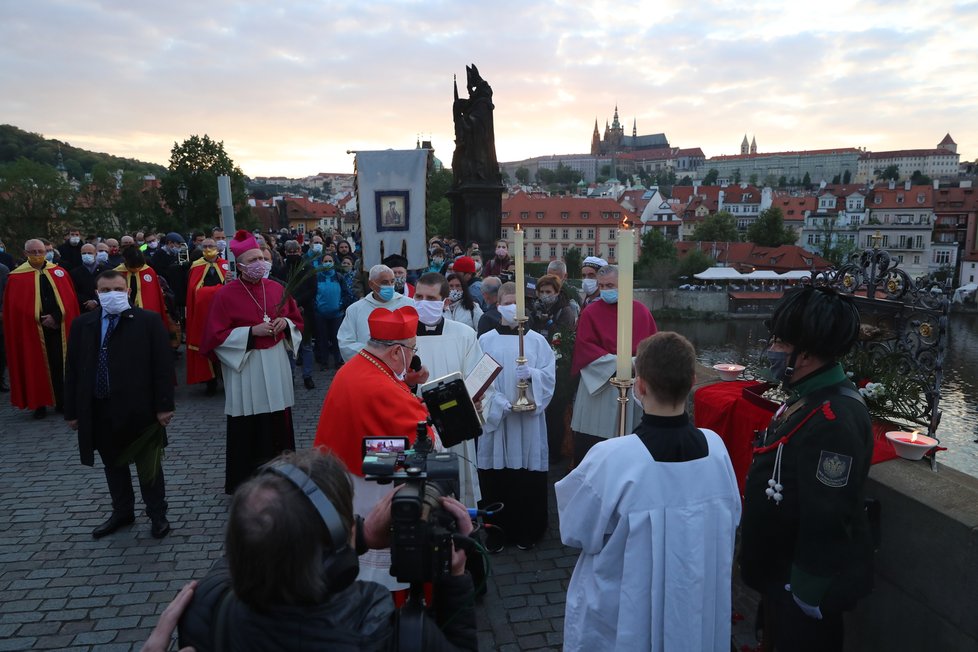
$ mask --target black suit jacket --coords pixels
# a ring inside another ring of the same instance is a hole
[[[87,312],[84,303],[90,300],[98,302],[98,298],[96,288],[96,279],[99,274],[107,268],[104,265],[98,264],[91,273],[83,263],[70,271],[70,275],[74,284],[79,305],[82,312]]]
[[[81,463],[90,466],[94,464],[94,450],[99,450],[113,460],[149,426],[156,422],[156,413],[174,410],[174,358],[167,333],[158,314],[134,307],[121,314],[118,324],[108,342],[110,397],[107,401],[103,421],[96,423],[95,406],[95,388],[98,358],[101,341],[101,309],[84,314],[73,321],[69,337],[65,373],[64,415],[66,420],[78,420],[78,438]]]

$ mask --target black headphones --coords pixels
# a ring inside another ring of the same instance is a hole
[[[328,592],[332,594],[341,591],[351,585],[356,579],[359,573],[359,564],[356,552],[349,543],[349,532],[344,528],[342,520],[335,507],[329,499],[309,476],[293,464],[282,462],[273,462],[261,467],[261,473],[270,473],[280,476],[295,485],[311,502],[328,530],[332,546],[325,551],[323,562],[323,576],[326,582]]]

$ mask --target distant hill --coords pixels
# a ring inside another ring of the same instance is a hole
[[[77,148],[65,142],[45,138],[40,134],[28,132],[11,125],[0,125],[0,165],[15,161],[19,158],[23,157],[35,162],[53,166],[57,165],[59,147],[70,178],[82,179],[97,165],[102,164],[111,171],[119,170],[130,171],[161,176],[167,169],[160,165]]]

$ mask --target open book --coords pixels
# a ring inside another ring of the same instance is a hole
[[[466,388],[473,401],[478,401],[502,370],[502,366],[489,355],[485,353],[480,361],[464,380]]]

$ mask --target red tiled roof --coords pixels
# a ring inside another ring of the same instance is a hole
[[[678,255],[683,256],[696,247],[711,257],[715,246],[717,253],[716,260],[745,273],[754,270],[770,270],[781,272],[797,269],[811,269],[813,265],[819,270],[830,267],[830,263],[821,257],[796,245],[784,245],[775,248],[761,247],[752,243],[723,243],[683,241],[675,243]]]
[[[520,192],[502,201],[503,225],[522,224],[527,228],[538,225],[610,226],[615,224],[614,214],[619,213],[618,222],[627,217],[632,222],[637,221],[637,215],[623,207],[612,198],[550,197],[532,197]],[[588,213],[588,219],[582,218],[581,213]],[[567,219],[561,217],[561,213],[567,213]],[[521,217],[521,213],[526,213],[527,217]],[[606,219],[602,214],[609,214]],[[542,217],[538,217],[538,213],[542,213]]]
[[[677,157],[696,157],[705,158],[705,155],[701,148],[697,147],[695,148],[691,148],[679,149],[675,152]]]
[[[715,160],[719,161],[761,158],[773,156],[787,156],[804,155],[808,156],[812,155],[829,154],[858,153],[861,151],[856,148],[836,148],[832,149],[791,151],[775,152],[769,152],[753,154],[720,155],[712,157],[708,160]]]
[[[808,196],[780,196],[772,198],[772,207],[776,207],[781,209],[784,221],[803,221],[806,214],[813,212],[817,209],[818,201],[816,197]]]
[[[906,150],[901,150],[874,152],[866,152],[859,156],[859,160],[875,160],[897,158],[920,157],[945,156],[956,156],[956,154],[946,149],[908,149]]]
[[[948,132],[944,138],[939,144],[940,145],[956,145],[955,141],[952,138]]]
[[[907,191],[902,184],[892,189],[877,186],[872,192],[872,199],[867,202],[867,207],[872,210],[891,209],[924,209],[933,207],[933,187],[928,185],[914,185]],[[923,201],[918,201],[919,195],[923,195]]]

